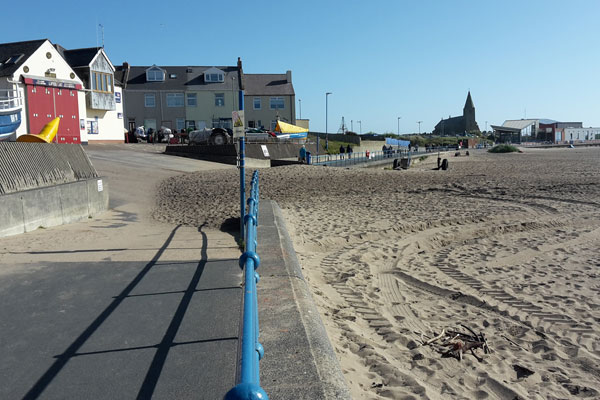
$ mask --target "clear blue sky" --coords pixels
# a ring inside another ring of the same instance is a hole
[[[600,126],[600,0],[414,1],[228,1],[123,1],[85,2],[69,0],[51,3],[36,0],[7,12],[0,27],[0,43],[45,38],[68,48],[93,47],[97,42],[98,23],[104,26],[105,48],[114,65],[127,61],[133,65],[234,65],[240,55],[246,73],[282,73],[292,69],[296,99],[302,99],[302,117],[310,119],[311,130],[325,131],[325,92],[329,91],[329,132],[338,131],[342,116],[358,130],[357,120],[362,120],[362,132],[396,132],[399,116],[401,133],[417,132],[419,120],[423,131],[431,131],[440,118],[460,115],[469,89],[472,95],[480,128],[512,119],[527,117],[583,122],[585,126]],[[48,23],[54,15],[57,22]]]

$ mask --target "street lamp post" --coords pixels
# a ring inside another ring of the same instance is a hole
[[[359,125],[359,134],[362,134],[362,121],[358,120],[357,122]]]
[[[417,121],[419,128],[419,135],[421,133],[420,128],[420,126],[423,121]]]
[[[328,152],[328,96],[333,93],[331,92],[326,92],[326,149]]]
[[[301,108],[301,99],[297,100],[299,101],[299,105],[300,119],[302,119]]]
[[[397,117],[398,126],[397,128],[397,132],[398,136],[400,135],[399,130],[399,122],[401,118],[402,117]]]

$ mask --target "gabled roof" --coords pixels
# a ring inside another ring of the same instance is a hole
[[[244,74],[245,95],[295,95],[293,84],[287,81],[287,74]]]
[[[27,41],[8,43],[0,44],[0,76],[12,76],[15,71],[44,43],[49,39],[40,39],[38,40]],[[16,56],[22,54],[23,56],[19,58],[16,62],[6,63],[11,57]]]
[[[155,66],[165,71],[165,81],[149,82],[146,81],[146,70],[154,66],[130,66],[130,71],[126,84],[126,90],[171,90],[175,91],[190,90],[216,90],[223,91],[239,89],[239,81],[237,73],[237,67],[231,66]],[[213,68],[217,68],[225,73],[225,77],[224,82],[204,82],[204,72]],[[124,80],[124,71],[123,66],[117,66],[115,76],[120,80]],[[175,73],[175,78],[169,77]]]
[[[78,49],[66,50],[61,47],[57,47],[57,48],[63,57],[72,68],[82,67],[86,67],[90,65],[98,53],[102,48],[100,47],[95,47]]]

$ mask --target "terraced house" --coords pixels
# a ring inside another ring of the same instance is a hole
[[[174,129],[197,129],[221,127],[232,128],[231,112],[239,109],[239,90],[245,90],[244,98],[247,127],[259,127],[272,128],[278,119],[295,124],[295,99],[290,70],[285,74],[244,74],[240,58],[235,66],[130,66],[127,62],[117,69],[116,77],[123,83],[124,110],[127,129],[132,130],[139,126],[156,129],[163,127]]]

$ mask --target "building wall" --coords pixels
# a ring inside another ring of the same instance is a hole
[[[567,141],[572,141],[570,140],[576,141],[595,140],[597,135],[600,140],[600,128],[564,128],[564,140]]]
[[[88,108],[86,111],[87,115],[86,124],[86,135],[89,142],[124,142],[124,121],[122,88],[115,86],[115,94],[112,95],[115,97],[115,110],[100,110]],[[98,134],[88,134],[87,128],[89,127],[89,123],[94,121],[98,123]],[[121,98],[120,102],[116,99]]]
[[[77,76],[72,69],[49,41],[46,41],[16,70],[12,77],[12,81],[22,81],[21,76],[22,74],[44,78],[47,70],[53,67],[57,79],[74,82],[83,86],[83,83]],[[22,122],[16,133],[17,137],[29,133],[36,134],[40,132],[29,132],[29,122],[27,116],[28,115],[26,101],[26,84],[20,83],[15,85],[19,92],[24,102],[21,114]],[[78,104],[79,118],[85,118],[85,97],[84,92],[78,90]],[[50,59],[45,55],[50,52]],[[28,72],[23,71],[28,67]],[[80,141],[84,141],[83,135]],[[79,132],[84,134],[84,131]]]
[[[232,116],[232,111],[238,110],[239,106],[238,101],[238,90],[224,90],[190,90],[185,92],[185,119],[189,121],[194,121],[196,129],[209,128],[213,128],[213,119],[227,119],[231,120]],[[187,93],[195,93],[197,100],[197,106],[191,107],[187,105]],[[224,97],[224,106],[216,106],[215,99],[216,93],[223,93]]]
[[[255,127],[259,127],[258,122],[259,120],[265,129],[272,129],[271,125],[272,121],[277,121],[278,118],[287,123],[296,124],[295,113],[295,96],[291,95],[279,95],[259,96],[245,95],[244,98],[245,114],[246,126],[249,126],[248,121],[255,121]],[[284,104],[284,108],[275,110],[270,109],[270,97],[279,97],[283,98]],[[254,109],[254,98],[261,98],[261,109],[259,110]]]
[[[185,100],[183,107],[167,107],[167,93],[183,93],[183,91],[142,90],[131,90],[125,89],[123,95],[125,103],[126,115],[127,120],[123,124],[128,129],[129,125],[129,121],[135,121],[136,126],[152,127],[159,130],[161,126],[166,126],[170,128],[175,128],[177,119],[178,118],[185,120],[186,116],[185,105]],[[155,94],[155,107],[145,107],[145,94]],[[152,126],[147,123],[148,120],[155,120],[155,126]]]

